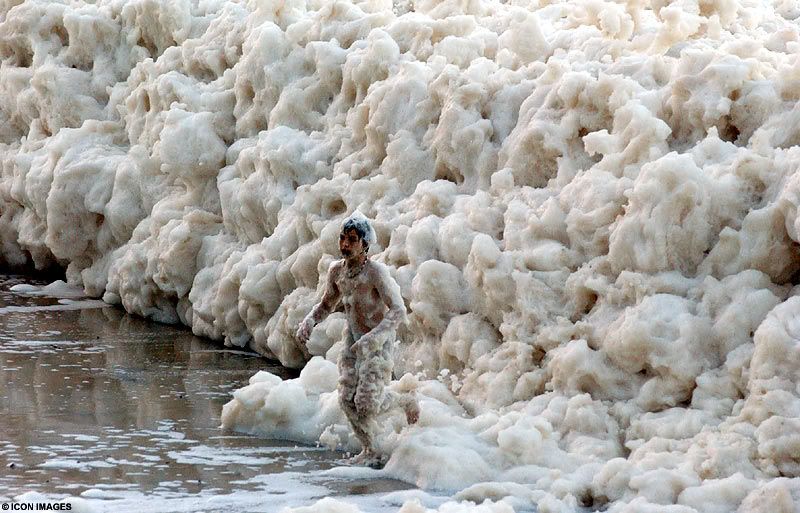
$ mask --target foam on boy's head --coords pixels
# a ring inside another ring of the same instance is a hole
[[[356,231],[363,243],[366,251],[376,240],[376,235],[368,219],[358,210],[356,210],[343,222],[341,232],[344,233],[352,229]]]

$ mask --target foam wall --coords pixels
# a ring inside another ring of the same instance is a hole
[[[397,415],[386,419],[387,474],[425,487],[452,490],[457,501],[511,498],[519,505],[538,503],[541,511],[571,511],[582,505],[614,512],[800,512],[800,245],[800,8],[785,0],[577,0],[314,1],[101,0],[96,3],[0,0],[0,263],[64,267],[69,282],[141,316],[189,326],[197,334],[251,349],[298,369],[306,363],[293,338],[296,325],[312,306],[337,248],[338,223],[356,208],[372,219],[378,236],[372,257],[390,266],[409,310],[409,324],[401,329],[394,388],[418,391],[423,407],[419,425],[408,430]],[[309,345],[314,358],[296,381],[259,373],[225,408],[223,425],[244,431],[357,450],[336,400],[335,365],[345,318],[336,313],[314,330]]]

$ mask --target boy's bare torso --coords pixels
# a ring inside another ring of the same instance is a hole
[[[336,286],[340,295],[340,300],[346,316],[353,341],[358,341],[360,337],[369,332],[383,320],[387,311],[391,305],[389,295],[381,292],[387,291],[389,286],[384,275],[376,264],[370,260],[365,261],[363,270],[351,278],[344,260],[338,260],[332,264],[330,270],[332,281]]]

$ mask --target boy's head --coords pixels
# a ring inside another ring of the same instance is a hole
[[[345,258],[362,252],[367,253],[371,244],[375,241],[376,237],[373,229],[367,218],[357,210],[352,215],[343,222],[339,239],[340,251]]]

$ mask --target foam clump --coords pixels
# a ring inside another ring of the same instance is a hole
[[[413,499],[404,502],[402,506],[398,509],[398,513],[513,513],[514,509],[510,504],[504,501],[496,502],[489,500],[479,504],[465,501],[448,501],[436,507],[430,508],[422,505],[420,501]],[[337,499],[324,498],[311,505],[284,509],[281,513],[364,513],[362,509],[357,506]]]
[[[72,299],[84,298],[85,296],[83,289],[79,287],[65,283],[63,280],[57,280],[45,286],[38,286],[27,284],[19,284],[9,287],[11,291],[18,294],[47,296],[54,297]]]
[[[800,266],[800,86],[800,13],[791,2],[667,1],[397,1],[54,1],[0,1],[0,265],[64,268],[69,285],[160,322],[178,323],[229,346],[250,348],[303,372],[293,381],[259,373],[226,404],[221,421],[226,428],[354,451],[359,449],[338,404],[336,362],[347,321],[336,313],[315,328],[309,340],[310,362],[294,338],[298,324],[317,300],[334,259],[342,220],[359,210],[375,228],[371,257],[385,265],[399,285],[409,316],[398,332],[393,390],[417,392],[422,411],[415,427],[393,412],[382,421],[381,444],[392,454],[384,473],[427,488],[449,490],[457,500],[491,512],[535,506],[544,513],[588,507],[613,512],[796,512],[800,507],[799,276]],[[327,502],[310,508],[349,511],[355,507]]]

